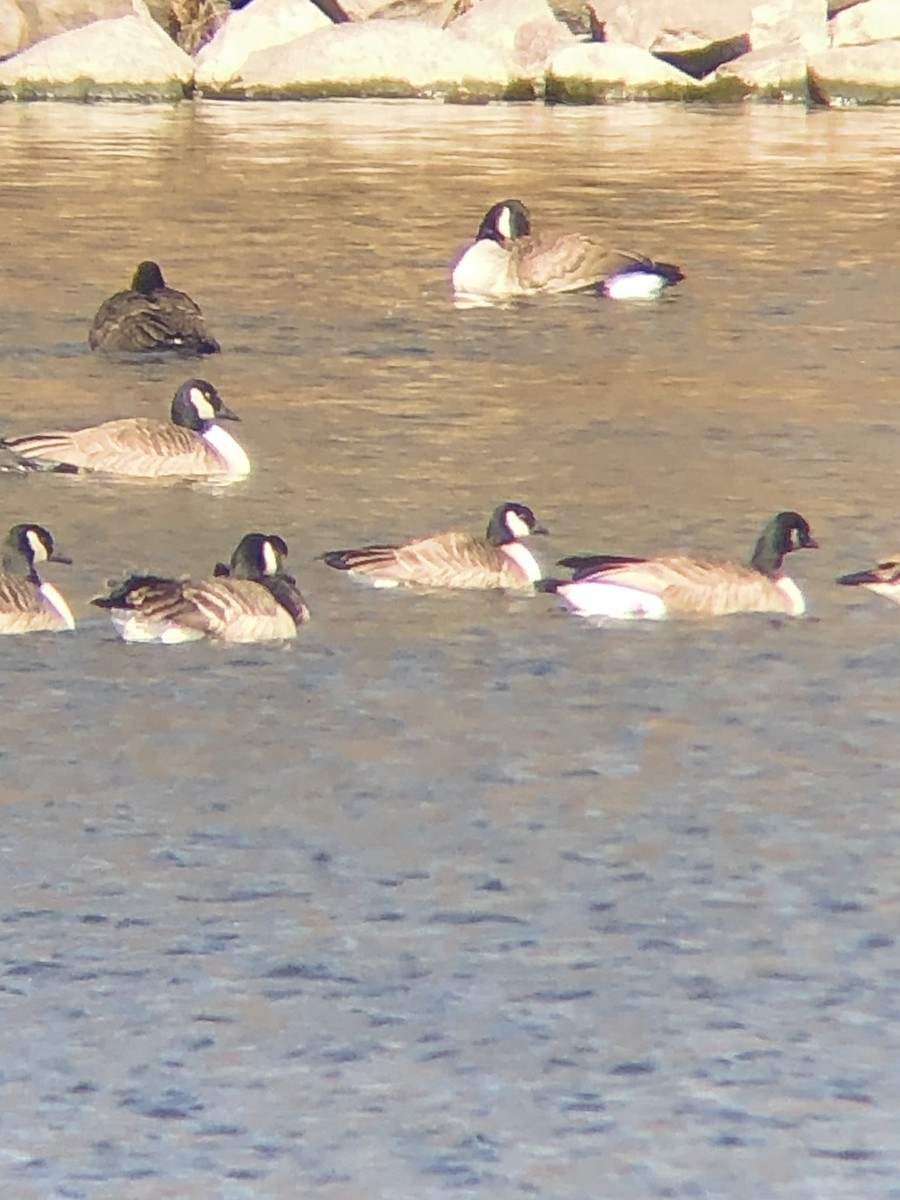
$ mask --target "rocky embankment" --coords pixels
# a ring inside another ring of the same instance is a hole
[[[568,104],[640,99],[730,102],[751,98],[829,105],[880,104],[900,101],[900,0],[787,0],[350,0],[254,0],[234,9],[221,0],[0,0],[0,99],[112,99],[173,100],[196,94],[215,98],[434,97],[460,102],[534,98]]]

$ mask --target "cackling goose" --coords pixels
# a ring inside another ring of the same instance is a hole
[[[805,600],[796,583],[782,572],[783,559],[790,551],[818,546],[805,519],[795,512],[780,512],[767,523],[758,540],[749,565],[700,559],[677,553],[649,559],[612,556],[572,557],[560,560],[560,565],[574,569],[572,580],[542,580],[538,585],[539,590],[557,593],[569,609],[580,615],[625,619],[659,619],[673,614],[711,617],[744,612],[765,612],[799,616],[805,612]]]

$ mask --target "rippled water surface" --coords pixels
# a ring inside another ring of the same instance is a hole
[[[189,374],[208,375],[235,409],[256,471],[247,482],[217,490],[0,475],[6,521],[41,520],[76,564],[51,570],[82,621],[76,634],[4,639],[0,910],[0,1190],[4,1196],[200,1200],[470,1196],[632,1200],[666,1197],[900,1198],[900,701],[900,612],[884,600],[833,586],[834,577],[898,549],[898,114],[628,107],[592,110],[349,104],[146,107],[0,107],[0,389],[3,433],[165,411]],[[686,548],[743,558],[770,513],[794,507],[808,517],[822,548],[792,562],[815,619],[785,623],[753,618],[593,628],[560,614],[552,598],[371,592],[315,561],[322,550],[457,525],[478,530],[504,499],[524,500],[552,530],[542,555]],[[124,570],[205,571],[251,528],[282,533],[315,619],[292,648],[124,647],[88,599]],[[657,304],[612,304],[581,296],[457,311],[447,292],[447,263],[494,201],[523,197],[539,223],[588,231],[682,265],[688,280]],[[85,339],[92,312],[148,256],[200,302],[225,352],[214,360],[115,362],[89,353]]]

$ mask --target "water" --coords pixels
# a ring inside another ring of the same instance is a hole
[[[4,639],[0,909],[0,1179],[6,1196],[231,1200],[292,1197],[709,1197],[832,1200],[900,1196],[898,890],[897,609],[831,581],[897,548],[897,112],[820,113],[637,106],[589,110],[338,103],[159,107],[2,106],[0,349],[3,430],[12,433],[133,414],[164,415],[177,385],[196,372],[219,386],[257,469],[247,482],[216,490],[3,475],[6,521],[42,521],[76,562],[51,573],[81,619],[76,635]],[[795,507],[809,519],[822,548],[793,558],[815,620],[750,619],[593,629],[559,613],[552,598],[370,592],[314,560],[325,549],[456,526],[479,529],[504,499],[528,502],[553,533],[542,555],[688,548],[743,558],[771,512]],[[315,619],[292,648],[123,647],[88,599],[132,567],[183,573],[207,569],[252,528],[281,533]],[[492,202],[520,195],[545,226],[583,229],[682,265],[688,280],[657,305],[604,305],[584,296],[458,312],[447,295],[446,266]],[[226,352],[211,361],[119,363],[89,353],[85,336],[94,310],[148,256],[197,298]]]

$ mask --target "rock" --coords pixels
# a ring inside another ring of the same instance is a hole
[[[135,0],[133,14],[115,19],[99,20],[81,28],[61,33],[32,46],[0,64],[0,99],[72,99],[83,100],[108,98],[154,100],[182,99],[193,74],[193,63],[151,18],[144,5]]]
[[[0,0],[0,56],[5,56],[16,52],[23,47],[28,44],[28,26],[20,7],[12,0]]]
[[[869,0],[839,13],[829,22],[830,43],[835,47],[866,44],[889,39],[900,39],[900,3],[896,0]]]
[[[789,44],[800,44],[808,54],[819,52],[827,47],[828,38],[826,12],[822,0],[768,0],[753,5],[749,34],[752,49],[757,50],[770,46],[783,46]]]
[[[232,12],[224,25],[208,43],[195,56],[195,81],[198,88],[226,85],[239,74],[240,69],[252,53],[288,43],[322,28],[332,28],[332,23],[311,0],[252,0],[246,7]]]
[[[754,0],[591,0],[596,22],[603,25],[606,42],[624,42],[652,50],[676,51],[680,49],[694,49],[710,43],[725,41],[748,33],[751,21],[751,10]]]
[[[57,34],[86,26],[98,20],[111,19],[133,14],[135,10],[131,0],[42,0],[38,3],[31,0],[4,0],[0,7],[0,13],[9,5],[18,12],[18,17],[13,19],[21,31],[17,44],[9,46],[3,53],[17,52]],[[0,14],[0,30],[6,22]]]
[[[817,102],[833,106],[863,104],[887,104],[900,100],[900,41],[885,41],[872,44],[828,49],[811,57],[808,62],[810,85]]]
[[[763,100],[777,100],[807,103],[809,99],[807,72],[807,55],[800,44],[792,44],[785,46],[771,46],[752,51],[718,68],[716,78],[722,81],[730,81],[743,86],[745,96],[750,96]]]
[[[549,62],[546,85],[546,98],[558,102],[581,103],[602,102],[611,99],[648,99],[669,100],[695,98],[709,94],[708,87],[652,55],[649,51],[633,45],[591,42],[576,44],[557,53]]]
[[[865,0],[830,0],[827,6],[827,16],[830,21],[837,13],[861,3],[865,2]]]
[[[577,40],[565,25],[556,19],[546,0],[481,0],[476,6],[446,26],[455,36],[489,46],[512,58],[528,76],[541,75],[545,64],[553,54],[565,46],[575,44]]]
[[[375,97],[443,97],[459,101],[534,97],[534,87],[508,57],[489,47],[457,37],[450,32],[412,21],[391,20],[341,24],[325,28],[281,46],[256,52],[249,57],[234,82],[222,94],[261,98]]]
[[[704,78],[720,66],[748,53],[750,49],[749,35],[742,35],[716,42],[701,42],[693,49],[685,48],[683,34],[676,39],[681,48],[669,50],[665,48],[669,40],[664,36],[659,38],[653,52],[658,58],[697,79]]]

